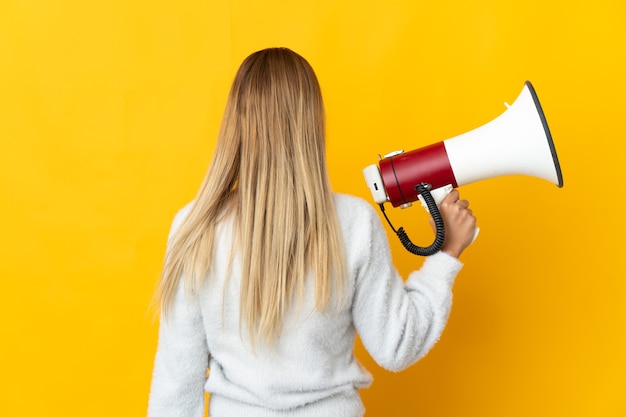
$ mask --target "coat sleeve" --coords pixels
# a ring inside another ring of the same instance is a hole
[[[184,288],[183,280],[181,279],[172,305],[166,318],[162,316],[160,321],[158,343],[153,372],[148,408],[148,417],[204,417],[204,386],[206,379],[209,353],[199,304],[196,296],[187,293]],[[172,227],[174,231],[181,218],[180,212]]]
[[[393,265],[388,241],[380,220],[373,210],[369,210],[361,232],[366,234],[360,241],[362,245],[353,303],[353,318],[356,328],[365,347],[379,365],[389,370],[398,371],[406,368],[424,356],[438,340],[447,322],[451,306],[453,282],[462,265],[457,259],[445,253],[441,252],[426,258],[421,269],[410,274],[405,284]]]
[[[204,388],[208,363],[208,349],[201,317],[196,300],[186,295],[181,285],[171,310],[166,317],[161,318],[159,331],[158,346],[156,354],[149,400],[148,417],[204,417]]]

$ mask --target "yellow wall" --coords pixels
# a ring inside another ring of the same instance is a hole
[[[318,72],[327,102],[330,170],[336,190],[370,198],[360,172],[380,154],[399,148],[412,149],[462,133],[495,118],[516,96],[529,78],[540,95],[557,147],[566,183],[563,190],[539,179],[515,177],[493,179],[461,188],[462,195],[471,200],[482,230],[478,240],[463,256],[466,265],[456,284],[453,312],[443,338],[426,359],[404,372],[393,375],[375,366],[360,346],[356,353],[375,375],[374,386],[362,393],[370,416],[626,416],[626,277],[623,264],[625,226],[623,197],[626,7],[624,0],[568,1],[368,1],[153,1],[1,0],[0,5],[0,204],[2,239],[0,245],[0,416],[136,416],[145,413],[157,328],[146,313],[162,259],[166,234],[174,212],[193,197],[208,164],[230,80],[242,59],[252,51],[269,46],[287,46],[306,56]],[[425,213],[417,208],[389,212],[420,243],[428,243]],[[404,274],[422,261],[404,251],[391,235],[397,266]]]

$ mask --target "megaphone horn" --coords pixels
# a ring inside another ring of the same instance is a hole
[[[424,199],[429,192],[415,189],[418,184],[427,184],[432,191],[434,201],[437,205],[452,188],[485,179],[506,175],[522,174],[543,179],[562,187],[563,179],[558,157],[546,119],[537,95],[531,83],[526,81],[521,93],[505,112],[487,124],[455,137],[409,152],[396,151],[386,155],[380,160],[378,165],[371,165],[362,170],[375,202],[383,208],[384,203],[389,202],[395,207],[399,206],[406,207],[419,198]]]

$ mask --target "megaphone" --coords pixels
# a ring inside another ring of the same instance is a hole
[[[563,178],[556,151],[545,116],[535,90],[530,82],[526,81],[522,91],[511,105],[506,104],[507,110],[495,119],[480,127],[455,137],[409,152],[394,151],[381,158],[378,165],[370,165],[362,171],[373,198],[384,213],[384,203],[390,202],[393,207],[406,207],[419,198],[431,213],[437,227],[436,238],[431,246],[423,248],[412,244],[402,228],[395,230],[385,215],[391,227],[397,233],[406,249],[418,255],[427,256],[440,250],[445,233],[437,206],[452,189],[470,183],[499,176],[520,174],[540,178],[551,182],[559,187],[563,187]]]

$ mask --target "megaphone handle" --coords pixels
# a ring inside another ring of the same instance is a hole
[[[448,185],[429,191],[434,200],[438,207],[443,200],[454,188],[452,185]],[[421,192],[418,196],[423,208],[427,211],[432,214]],[[480,231],[480,227],[476,227],[473,239],[472,238],[472,243],[475,241]]]
[[[444,223],[435,201],[430,192],[430,184],[422,183],[415,186],[415,190],[423,197],[435,224],[436,234],[434,242],[429,247],[421,247],[413,244],[402,227],[397,230],[396,233],[404,247],[410,252],[416,255],[423,256],[429,256],[438,252],[443,245],[445,237],[445,230]]]

